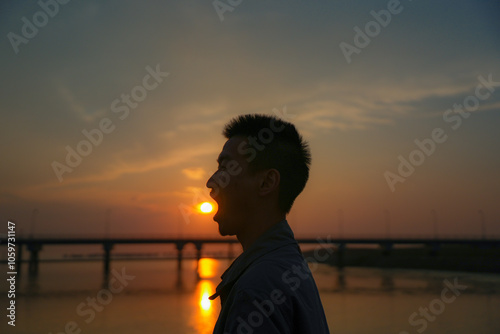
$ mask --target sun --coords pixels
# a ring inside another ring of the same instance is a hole
[[[204,203],[200,204],[199,208],[202,213],[208,213],[212,212],[213,208],[212,204],[208,202],[202,202]]]

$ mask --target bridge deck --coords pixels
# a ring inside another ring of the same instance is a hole
[[[36,239],[26,238],[16,238],[15,244],[19,245],[26,244],[62,245],[66,244],[186,244],[190,243],[197,244],[219,244],[238,243],[238,240],[233,238],[142,238],[138,237],[134,238],[129,237],[125,238],[87,238],[83,237],[61,238],[52,238],[45,237]],[[500,244],[500,239],[461,238],[456,239],[444,238],[336,238],[327,237],[323,238],[297,238],[297,241],[302,244],[399,244],[469,244],[473,245],[490,244]],[[0,238],[0,244],[7,244],[7,238]]]

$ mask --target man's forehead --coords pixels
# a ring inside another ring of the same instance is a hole
[[[237,159],[241,158],[241,154],[238,152],[238,148],[241,142],[246,140],[242,137],[233,137],[229,139],[228,139],[224,145],[222,150],[218,157],[217,161],[221,161],[225,159]]]

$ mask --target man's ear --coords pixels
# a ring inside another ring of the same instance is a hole
[[[262,173],[259,186],[259,195],[264,196],[276,190],[278,190],[280,182],[280,174],[278,170],[274,169],[270,169],[263,172]]]

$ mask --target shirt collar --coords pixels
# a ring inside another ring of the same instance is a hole
[[[285,219],[271,227],[263,234],[246,250],[237,258],[233,262],[229,268],[222,274],[221,278],[222,280],[216,289],[216,293],[208,298],[212,300],[221,294],[225,288],[233,285],[236,280],[240,277],[249,265],[259,258],[274,250],[282,247],[286,245],[296,243],[292,230]]]

